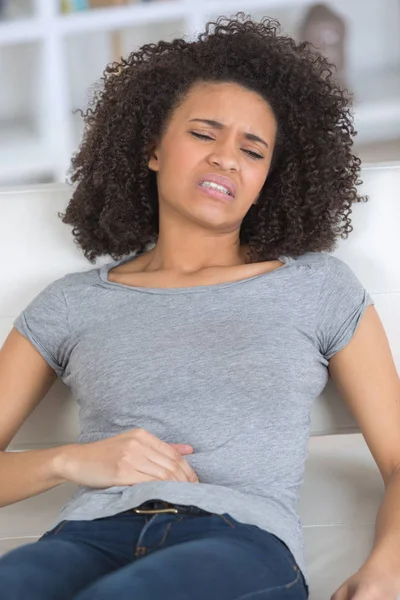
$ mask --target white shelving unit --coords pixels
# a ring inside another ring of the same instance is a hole
[[[67,15],[61,13],[59,0],[20,0],[28,9],[18,18],[0,22],[0,65],[3,87],[0,97],[0,186],[47,181],[64,182],[71,158],[79,145],[83,127],[82,118],[72,110],[85,109],[87,89],[99,79],[107,63],[113,60],[109,33],[121,30],[125,55],[145,42],[193,35],[203,30],[206,21],[219,15],[232,16],[240,10],[258,19],[265,15],[279,19],[284,31],[295,37],[297,24],[307,8],[316,2],[309,0],[207,0],[198,3],[191,0],[172,0],[99,9]],[[355,126],[359,133],[355,142],[373,148],[375,144],[389,144],[400,159],[400,0],[327,0],[327,4],[344,16],[349,25],[350,40],[348,54],[350,88],[355,92]]]

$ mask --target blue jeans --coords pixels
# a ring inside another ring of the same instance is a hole
[[[245,600],[303,600],[308,598],[308,589],[303,576],[290,550],[279,538],[253,525],[244,524],[234,519],[228,514],[217,514],[200,511],[196,514],[177,513],[137,514],[132,509],[109,517],[86,520],[65,520],[46,533],[36,542],[16,548],[0,558],[0,579],[1,595],[8,600]],[[155,510],[176,505],[156,500],[151,503]]]

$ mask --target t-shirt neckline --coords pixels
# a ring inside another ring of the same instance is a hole
[[[133,259],[146,252],[147,250],[144,251],[132,254],[124,258],[107,263],[103,265],[99,268],[99,274],[100,278],[106,285],[144,293],[157,294],[171,294],[205,292],[243,284],[262,278],[271,276],[284,270],[295,261],[292,257],[285,255],[278,256],[278,260],[285,263],[278,268],[247,278],[230,282],[224,282],[213,284],[187,287],[171,288],[160,288],[133,286],[111,281],[108,278],[108,273],[112,268],[125,263]]]

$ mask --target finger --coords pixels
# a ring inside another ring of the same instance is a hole
[[[188,482],[188,477],[185,471],[175,458],[170,458],[152,449],[149,449],[145,458],[149,461],[148,468],[148,472],[156,475],[161,479],[173,480],[185,482]]]
[[[184,473],[186,477],[189,482],[198,482],[198,478],[197,475],[193,469],[188,463],[185,459],[180,456],[178,457],[177,458],[177,462],[179,467]]]
[[[163,441],[149,432],[145,432],[148,434],[144,440],[148,447],[156,452],[161,456],[165,456],[168,460],[168,462],[163,460],[160,462],[154,454],[149,456],[154,462],[158,462],[174,473],[177,472],[178,480],[181,481],[189,481],[191,482],[198,481],[197,475],[180,453],[174,446]],[[177,463],[176,467],[172,464],[173,462]],[[184,478],[180,475],[183,471]],[[181,446],[186,446],[183,443]]]

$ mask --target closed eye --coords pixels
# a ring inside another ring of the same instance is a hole
[[[241,149],[249,155],[254,159],[263,159],[264,157],[252,151],[245,149]],[[212,137],[197,133],[198,132],[191,131],[190,133],[194,136],[199,138],[202,139],[206,139],[213,140],[213,138]]]

